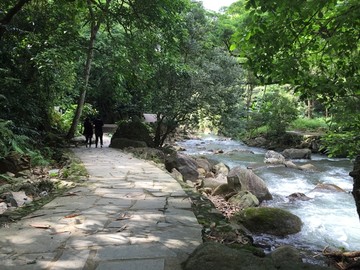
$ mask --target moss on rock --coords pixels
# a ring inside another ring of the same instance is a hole
[[[284,236],[297,233],[301,231],[302,223],[301,219],[297,216],[285,210],[276,208],[264,207],[251,207],[235,214],[231,219],[232,222],[244,224],[243,225],[253,233],[264,233],[279,236]]]

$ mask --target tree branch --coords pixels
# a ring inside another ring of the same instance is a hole
[[[26,4],[32,0],[19,0],[17,4],[7,12],[5,16],[0,20],[0,41],[5,31],[6,33],[7,28],[6,26],[8,25],[16,14],[21,11],[22,7]]]

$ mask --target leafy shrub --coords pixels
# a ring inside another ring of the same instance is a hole
[[[23,155],[26,150],[26,145],[29,144],[30,139],[24,135],[18,135],[14,133],[12,129],[11,129],[13,124],[11,121],[7,121],[0,119],[0,158],[3,158],[7,156],[11,151],[15,151]]]
[[[70,128],[74,117],[77,106],[78,105],[74,104],[70,106],[63,112],[54,109],[52,116],[53,125],[56,129],[62,133],[66,133]],[[93,108],[91,104],[85,103],[80,121],[82,123],[86,117],[94,118],[98,113],[96,109]],[[80,135],[81,128],[80,124],[77,128],[76,134]]]
[[[354,158],[355,156],[360,154],[360,137],[359,133],[360,127],[360,116],[359,97],[345,97],[337,101],[335,106],[330,107],[332,115],[332,117],[329,122],[329,131],[322,139],[323,150],[330,156],[335,157],[345,157]]]
[[[307,131],[326,131],[328,128],[328,124],[326,118],[322,117],[318,118],[298,118],[291,123],[289,128],[294,130]]]
[[[251,117],[248,128],[251,130],[254,130],[262,126],[267,126],[268,128],[267,135],[270,137],[278,137],[285,133],[286,129],[292,121],[293,121],[297,118],[298,112],[294,98],[287,94],[282,93],[278,90],[275,89],[271,92],[267,93],[262,97],[257,99],[253,107],[253,112],[251,113]]]
[[[53,150],[47,147],[40,147],[41,145],[39,141],[40,134],[31,131],[25,128],[15,127],[11,121],[0,120],[0,159],[8,156],[11,152],[15,152],[23,155],[30,156],[31,164],[33,166],[47,166],[50,162],[53,154]],[[27,134],[31,134],[29,136],[21,134],[17,134],[17,132],[24,132],[25,130]]]

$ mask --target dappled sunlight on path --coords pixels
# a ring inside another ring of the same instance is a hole
[[[64,196],[55,199],[36,212],[9,227],[0,229],[0,251],[1,269],[121,269],[172,270],[181,269],[180,265],[201,241],[201,228],[191,210],[190,201],[181,187],[170,175],[148,162],[137,159],[128,154],[108,147],[110,139],[106,136],[103,148],[73,148],[74,152],[83,162],[90,175],[83,186],[76,187]]]

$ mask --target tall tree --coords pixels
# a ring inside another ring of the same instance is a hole
[[[81,115],[83,105],[85,101],[86,91],[90,74],[91,64],[93,58],[94,44],[98,30],[111,31],[116,24],[124,28],[124,30],[130,32],[137,29],[144,29],[148,28],[153,30],[160,29],[166,29],[170,34],[172,26],[176,24],[177,20],[177,14],[183,9],[184,3],[189,2],[185,0],[168,1],[170,0],[159,0],[150,2],[142,0],[130,1],[132,0],[108,0],[104,3],[100,1],[96,2],[91,0],[87,0],[87,4],[89,8],[89,18],[91,27],[89,43],[87,54],[87,61],[85,66],[84,85],[80,92],[76,113],[74,117],[73,122],[67,136],[69,138],[73,137],[77,125]],[[103,22],[105,26],[102,30],[100,26]]]
[[[100,6],[94,5],[92,0],[87,0],[87,7],[89,12],[90,30],[90,35],[86,55],[86,62],[84,68],[84,85],[80,88],[80,92],[77,104],[77,106],[73,121],[67,135],[67,138],[70,139],[74,136],[76,128],[79,122],[85,101],[86,94],[89,83],[92,61],[93,62],[95,41],[100,27],[108,13],[111,0],[107,0],[103,6],[100,2],[98,2]],[[95,12],[95,6],[99,12]]]
[[[360,107],[349,104],[360,104],[359,77],[360,53],[360,17],[358,16],[360,9],[359,1],[354,0],[308,1],[303,0],[285,1],[247,0],[246,5],[248,15],[242,25],[233,36],[231,49],[246,59],[245,64],[263,84],[269,84],[276,83],[293,85],[303,100],[310,99],[317,100],[327,105],[334,114],[341,105],[344,109],[353,108],[347,112],[354,115],[354,121],[334,121],[340,124],[332,131],[338,134],[337,139],[342,138],[345,145],[349,142],[357,141],[354,145],[357,150],[360,146],[360,140],[349,130],[360,129],[358,118]],[[337,143],[328,148],[337,152]],[[353,151],[346,153],[353,156]]]
[[[6,97],[5,107],[0,112],[0,118],[11,120],[18,126],[42,130],[50,128],[50,119],[53,108],[68,89],[73,87],[75,70],[74,62],[78,46],[74,45],[78,40],[76,29],[78,24],[77,17],[78,10],[74,8],[73,3],[65,0],[61,0],[49,3],[42,1],[28,2],[12,19],[0,43],[0,93]],[[6,8],[10,1],[0,2],[0,9]]]

